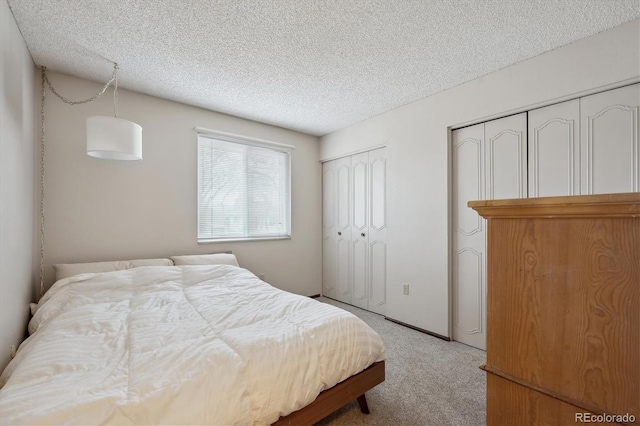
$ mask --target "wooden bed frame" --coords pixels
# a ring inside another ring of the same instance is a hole
[[[374,364],[357,374],[320,393],[316,399],[309,405],[280,419],[273,424],[277,426],[290,425],[302,426],[305,425],[312,425],[326,417],[353,400],[357,400],[363,413],[368,414],[369,412],[365,396],[365,392],[369,390],[385,380],[385,361],[374,363]]]

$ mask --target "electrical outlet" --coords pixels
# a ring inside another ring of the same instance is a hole
[[[16,350],[16,345],[14,344],[15,345],[11,345],[10,352],[11,359],[12,359],[16,356],[17,348]]]
[[[405,283],[403,283],[403,294],[405,295],[409,295],[409,284]]]

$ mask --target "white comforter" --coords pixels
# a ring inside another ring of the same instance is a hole
[[[29,325],[30,335],[0,378],[0,424],[101,424],[143,424],[166,423],[197,424],[268,424],[309,404],[319,393],[385,357],[384,344],[376,333],[357,317],[341,309],[304,297],[281,291],[259,280],[247,270],[227,265],[212,266],[148,267],[98,274],[84,274],[58,281],[43,297]]]

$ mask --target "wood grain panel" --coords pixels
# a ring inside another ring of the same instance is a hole
[[[504,219],[491,224],[492,229],[489,241],[489,259],[493,266],[489,271],[490,292],[488,314],[494,327],[488,338],[488,364],[509,374],[526,379],[537,385],[565,394],[615,413],[631,413],[640,416],[640,309],[640,219],[597,219]],[[513,342],[511,346],[498,348],[504,342]]]
[[[585,413],[594,414],[552,397],[546,395],[493,374],[487,374],[487,425],[492,426],[537,425],[569,425],[580,424],[576,419],[576,413],[581,413],[584,419]],[[596,423],[600,425],[614,425],[618,423]]]

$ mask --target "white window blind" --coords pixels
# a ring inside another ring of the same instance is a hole
[[[276,144],[272,147],[253,144],[249,141],[230,141],[199,133],[198,138],[198,241],[289,238],[291,234],[290,203],[290,152]]]

